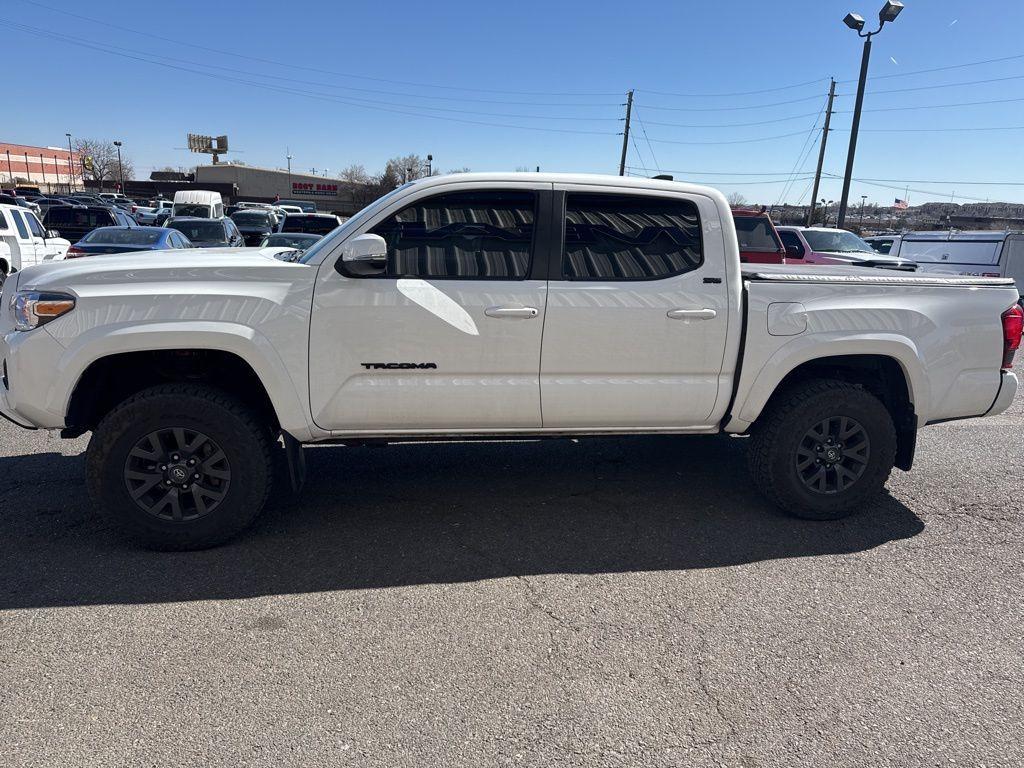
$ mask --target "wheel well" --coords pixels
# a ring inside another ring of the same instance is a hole
[[[4,258],[0,258],[0,272],[5,276],[9,274],[9,266],[7,260]]]
[[[916,417],[905,372],[895,358],[879,355],[849,355],[820,358],[806,362],[796,367],[782,380],[764,408],[767,409],[780,392],[795,387],[808,380],[825,378],[859,384],[880,399],[890,413],[897,432],[896,466],[908,471],[912,464],[916,442]]]
[[[218,350],[172,349],[113,354],[93,362],[81,376],[72,394],[67,416],[65,432],[67,436],[76,436],[95,428],[105,415],[122,402],[136,393],[151,386],[172,382],[204,383],[222,390],[239,399],[261,416],[275,433],[279,425],[273,406],[262,382],[249,364],[236,354]]]

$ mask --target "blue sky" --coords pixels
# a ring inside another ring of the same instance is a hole
[[[67,131],[78,137],[121,139],[142,177],[154,167],[195,164],[185,147],[185,133],[228,134],[239,160],[254,165],[283,168],[288,147],[296,169],[339,169],[355,162],[375,173],[394,154],[433,153],[436,167],[499,170],[538,166],[547,171],[617,172],[624,93],[636,88],[637,117],[627,163],[639,173],[670,171],[677,177],[743,193],[751,202],[808,201],[805,175],[786,183],[793,171],[813,172],[820,131],[813,131],[832,75],[840,82],[825,172],[843,173],[861,44],[840,20],[851,9],[873,21],[883,0],[680,2],[433,2],[149,2],[5,0],[0,27],[7,62],[18,62],[24,77],[5,81],[4,110],[0,141],[60,146]],[[905,0],[906,11],[876,38],[854,176],[874,182],[854,182],[851,198],[889,203],[909,185],[912,204],[934,199],[1024,201],[1024,130],[945,131],[1024,126],[1024,4],[1017,0]],[[1001,62],[914,74],[905,73],[1015,56]],[[825,180],[820,196],[838,199],[841,182]],[[1018,182],[1019,186],[980,186],[979,181]],[[1003,101],[966,107],[964,102]]]

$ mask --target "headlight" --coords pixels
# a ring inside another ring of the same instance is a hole
[[[30,291],[21,291],[16,293],[12,301],[12,307],[15,317],[17,330],[28,331],[44,325],[74,309],[76,301],[75,297],[67,294]]]

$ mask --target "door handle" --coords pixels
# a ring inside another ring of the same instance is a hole
[[[704,308],[702,309],[681,309],[671,310],[667,312],[667,317],[671,319],[694,320],[702,320],[713,319],[718,315],[714,309]]]
[[[499,306],[485,309],[485,314],[490,317],[499,318],[525,319],[536,318],[539,314],[539,310],[532,307],[505,307]]]

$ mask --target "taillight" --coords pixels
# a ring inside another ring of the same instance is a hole
[[[76,245],[72,245],[68,250],[65,258],[68,259],[81,257],[86,255],[86,251],[82,249],[77,247]]]
[[[132,205],[131,208],[131,213],[135,214],[137,211],[138,206],[134,205]]]
[[[1001,315],[1003,332],[1004,348],[1002,363],[1002,369],[1011,369],[1016,351],[1019,349],[1024,328],[1024,311],[1020,304],[1016,304]]]

